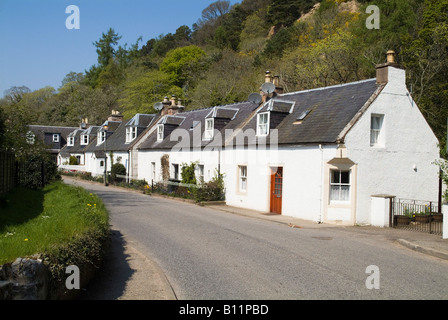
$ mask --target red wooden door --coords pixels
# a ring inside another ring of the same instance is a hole
[[[270,209],[271,213],[281,214],[282,206],[282,186],[283,172],[283,168],[281,167],[277,167],[279,168],[271,168],[271,182],[270,205]]]

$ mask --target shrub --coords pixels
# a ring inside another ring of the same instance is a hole
[[[78,161],[76,157],[74,156],[70,156],[69,161],[69,165],[78,165]]]
[[[117,179],[117,175],[126,175],[126,169],[123,164],[119,163],[116,163],[112,165],[111,170],[111,177],[112,181],[116,181]]]

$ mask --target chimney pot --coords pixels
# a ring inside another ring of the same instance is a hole
[[[270,71],[266,71],[265,76],[265,82],[271,82],[271,77],[272,79]]]
[[[395,52],[396,51],[391,50],[387,51],[387,63],[395,63]]]

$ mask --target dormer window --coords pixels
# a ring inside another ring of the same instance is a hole
[[[257,136],[264,136],[268,135],[269,131],[269,113],[267,112],[265,113],[261,113],[257,115]]]
[[[73,136],[69,136],[71,137],[68,137],[67,146],[74,146],[74,140],[75,140]]]
[[[88,145],[89,143],[89,135],[81,135],[81,139],[80,144],[83,145]]]
[[[106,139],[106,132],[104,131],[99,131],[98,134],[98,139],[97,137],[98,143],[97,143],[98,145],[104,143]]]
[[[53,142],[55,143],[59,142],[59,134],[53,134]]]
[[[209,140],[213,139],[214,133],[214,119],[212,118],[205,120],[205,127],[204,138],[205,140]]]
[[[163,141],[164,137],[164,126],[163,124],[159,124],[157,128],[157,141]]]
[[[28,144],[34,144],[35,142],[35,134],[33,132],[29,131],[28,131],[26,135],[26,140]]]
[[[127,143],[133,141],[137,136],[137,127],[135,127],[131,126],[126,128],[126,141]]]

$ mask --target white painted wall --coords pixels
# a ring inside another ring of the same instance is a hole
[[[345,142],[348,158],[358,164],[358,179],[357,224],[371,224],[370,200],[372,195],[381,194],[393,195],[399,198],[433,201],[437,201],[438,193],[438,167],[432,163],[439,158],[438,141],[415,103],[412,99],[405,85],[405,71],[389,66],[389,81],[381,93],[355,125],[347,134]],[[384,125],[385,143],[384,147],[370,147],[370,120],[372,114],[384,114]]]
[[[318,145],[310,146],[281,147],[276,151],[261,151],[236,149],[225,151],[226,161],[224,161],[223,172],[225,173],[226,201],[227,205],[265,212],[270,212],[270,181],[271,167],[283,167],[282,215],[314,221],[321,221],[323,212],[323,190],[324,186],[323,175],[324,163],[336,156],[336,145],[319,147]],[[247,165],[247,192],[243,193],[238,190],[239,179],[238,166]]]
[[[164,154],[169,154],[170,173],[170,177],[173,177],[173,164],[179,164],[179,179],[181,179],[181,170],[182,164],[189,164],[193,162],[204,165],[204,181],[206,182],[211,180],[215,176],[215,172],[218,168],[219,160],[219,151],[182,151],[160,150],[138,150],[137,157],[138,161],[137,176],[139,180],[146,180],[149,184],[154,178],[154,182],[158,182],[162,181],[162,176],[161,159]],[[153,176],[151,162],[155,162],[156,174],[155,178]]]

